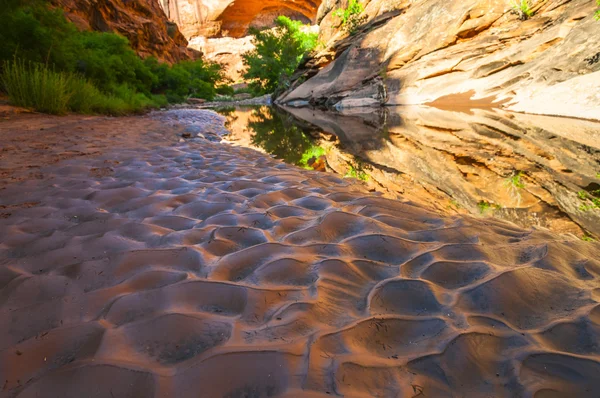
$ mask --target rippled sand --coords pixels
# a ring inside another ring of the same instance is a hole
[[[0,198],[0,397],[183,397],[342,396],[593,397],[600,396],[600,246],[538,230],[526,231],[505,222],[464,217],[443,218],[407,202],[391,201],[369,193],[360,183],[287,165],[252,150],[215,143],[205,139],[176,140],[177,125],[157,131],[156,121],[134,118],[93,121],[63,129],[67,135],[83,124],[89,132],[78,145],[96,142],[96,153],[69,157],[41,169],[42,178],[21,178],[3,185]],[[210,125],[200,129],[218,132],[220,119],[203,112]],[[114,132],[115,137],[100,136],[105,130]],[[138,139],[122,141],[126,133]]]

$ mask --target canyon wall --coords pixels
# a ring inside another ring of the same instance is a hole
[[[312,22],[317,14],[321,0],[175,0],[159,0],[169,19],[177,24],[188,39],[198,36],[212,37],[221,36],[238,38],[246,35],[250,26],[261,27],[270,27],[277,16],[282,15],[308,23]]]
[[[340,20],[332,14],[335,9],[346,6],[346,0],[328,0],[321,5],[317,18],[321,28],[321,39],[326,48],[315,54],[296,75],[298,79],[289,91],[279,98],[279,102],[297,106],[309,104],[337,109],[364,106],[424,104],[436,101],[454,104],[472,99],[503,102],[503,107],[517,111],[595,119],[600,119],[600,23],[594,19],[595,0],[544,0],[532,1],[534,16],[524,21],[512,9],[509,0],[476,0],[458,1],[436,0],[366,0],[362,26],[352,35],[340,28]]]
[[[187,47],[188,43],[186,39],[175,24],[170,22],[157,0],[52,0],[53,4],[65,10],[66,16],[80,28],[84,29],[118,33],[128,38],[132,47],[142,57],[154,56],[163,61],[170,62],[175,62],[180,60],[197,58],[200,53]]]

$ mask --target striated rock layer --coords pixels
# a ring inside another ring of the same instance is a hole
[[[82,29],[94,30],[106,32],[116,32],[128,38],[133,49],[137,51],[140,56],[145,57],[153,56],[163,61],[172,62],[198,57],[200,53],[187,47],[188,43],[176,25],[169,21],[157,0],[52,0],[52,3],[64,9],[67,17]]]
[[[600,246],[534,230],[524,230],[505,222],[464,217],[443,218],[410,203],[384,199],[369,193],[359,184],[324,173],[310,172],[285,164],[250,149],[230,147],[201,138],[172,143],[173,127],[152,130],[135,142],[126,141],[124,130],[140,135],[140,119],[114,120],[100,119],[102,133],[95,132],[93,119],[60,130],[74,132],[85,129],[76,149],[100,152],[95,156],[79,156],[40,170],[42,178],[9,185],[0,194],[0,364],[3,397],[195,397],[332,396],[446,397],[467,396],[522,397],[560,396],[593,397],[600,396],[600,293]],[[200,123],[190,130],[210,138],[218,119],[211,112],[197,112]],[[116,133],[110,149],[99,144],[111,142],[104,130]],[[47,150],[60,152],[60,140]]]
[[[532,2],[535,15],[525,22],[513,13],[507,0],[470,0],[466,1],[424,0],[409,1],[367,0],[364,14],[365,22],[352,37],[338,27],[339,21],[332,11],[344,5],[342,0],[323,3],[319,11],[322,41],[328,43],[327,49],[316,54],[306,64],[296,84],[279,101],[299,105],[308,103],[337,108],[386,104],[394,105],[425,104],[446,97],[461,94],[463,100],[487,98],[504,101],[507,109],[534,113],[600,119],[600,69],[598,39],[600,35],[600,23],[594,19],[595,2],[588,0],[540,0]]]

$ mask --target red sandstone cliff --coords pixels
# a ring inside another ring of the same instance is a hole
[[[191,49],[187,48],[187,41],[175,23],[170,22],[157,0],[51,0],[53,4],[64,9],[67,17],[82,29],[87,29],[118,33],[128,38],[133,48],[143,57],[154,56],[163,61],[171,62],[198,57],[200,53]]]

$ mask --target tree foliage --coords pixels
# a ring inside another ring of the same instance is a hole
[[[304,54],[316,47],[318,34],[314,33],[306,33],[302,30],[303,24],[298,21],[293,21],[283,15],[275,19],[276,28],[260,30],[251,28],[250,32],[253,36],[254,49],[242,55],[246,70],[243,77],[251,81],[250,86],[256,94],[261,94],[273,92],[279,87],[285,88],[289,83],[289,79],[297,67]]]
[[[131,48],[127,39],[117,34],[88,31],[81,31],[73,24],[66,19],[62,10],[53,8],[44,0],[2,0],[0,11],[0,64],[5,65],[16,60],[30,66],[20,68],[25,73],[41,73],[39,67],[33,64],[44,65],[50,71],[79,77],[84,79],[110,98],[117,98],[135,105],[145,106],[149,104],[157,106],[165,103],[163,95],[171,102],[180,102],[189,96],[212,100],[216,94],[216,86],[225,80],[220,65],[203,61],[186,61],[173,65],[163,64],[153,58],[143,59]],[[5,83],[4,91],[8,90]]]

